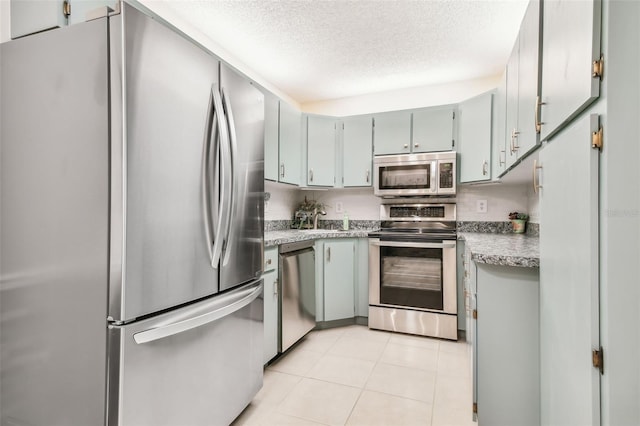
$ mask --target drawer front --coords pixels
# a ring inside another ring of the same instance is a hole
[[[264,255],[264,272],[272,271],[273,270],[277,270],[278,266],[278,251],[277,247],[273,247],[265,250]]]

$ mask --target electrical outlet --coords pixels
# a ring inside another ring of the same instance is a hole
[[[336,213],[343,213],[344,211],[343,203],[341,202],[336,202],[335,205],[335,209]]]
[[[487,213],[487,200],[477,200],[476,207],[476,212],[479,213]]]

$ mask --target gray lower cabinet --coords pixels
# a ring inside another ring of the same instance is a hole
[[[471,267],[475,269],[475,309],[472,314],[475,318],[473,343],[474,349],[474,399],[479,426],[495,426],[540,425],[539,292],[539,269],[533,268],[489,265],[472,262]]]
[[[356,321],[368,316],[368,238],[340,238],[317,240],[315,244],[316,258],[316,322],[328,322],[338,320],[354,319]]]
[[[355,240],[336,240],[325,243],[323,252],[324,260],[324,321],[330,321],[355,317]]]
[[[279,310],[278,301],[278,247],[272,247],[265,250],[264,259],[265,263],[264,268],[265,272],[263,276],[264,286],[263,296],[264,300],[264,354],[263,361],[265,364],[275,357],[278,351],[278,314]]]

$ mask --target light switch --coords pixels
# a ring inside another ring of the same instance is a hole
[[[476,208],[476,212],[479,213],[486,213],[487,211],[487,200],[477,200]]]

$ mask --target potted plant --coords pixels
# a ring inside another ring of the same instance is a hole
[[[514,233],[524,233],[526,228],[526,223],[529,217],[526,213],[510,212],[509,217],[512,223]]]

